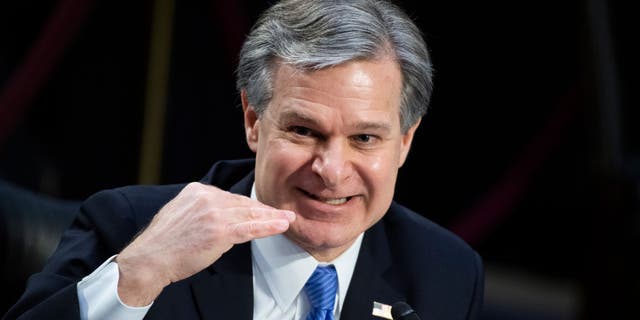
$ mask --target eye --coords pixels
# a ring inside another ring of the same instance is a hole
[[[312,131],[308,128],[301,126],[292,126],[288,128],[289,131],[301,136],[310,136],[312,135]]]
[[[355,136],[354,135],[354,140],[359,143],[368,143],[372,142],[375,138],[374,136],[367,134],[360,134]]]

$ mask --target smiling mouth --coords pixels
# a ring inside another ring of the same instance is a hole
[[[352,196],[340,198],[326,198],[315,195],[308,192],[304,190],[300,189],[304,194],[315,200],[331,205],[340,205],[345,203],[350,200]]]

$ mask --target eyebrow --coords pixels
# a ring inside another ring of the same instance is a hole
[[[387,133],[391,132],[391,125],[387,123],[379,122],[368,122],[364,121],[366,122],[361,122],[357,123],[355,127],[359,130],[364,131],[371,131]]]
[[[318,125],[319,127],[320,123],[317,120],[306,114],[297,110],[293,110],[289,109],[290,110],[286,110],[282,111],[281,116],[280,118],[282,122],[286,123],[293,120],[300,121],[314,125]]]
[[[307,124],[317,126],[321,126],[320,122],[314,118],[305,113],[298,110],[283,110],[281,116],[281,121],[284,123],[294,120],[303,122]],[[384,122],[362,121],[355,124],[355,128],[360,131],[371,131],[380,132],[385,134],[391,132],[392,128],[391,124]]]

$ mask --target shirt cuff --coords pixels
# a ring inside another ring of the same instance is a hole
[[[77,285],[77,291],[79,302],[81,319],[111,319],[134,320],[142,320],[150,308],[153,302],[147,306],[139,307],[132,307],[125,304],[120,300],[117,292],[117,288],[119,277],[119,270],[117,264],[114,260],[117,255],[113,255],[92,273],[81,280]]]

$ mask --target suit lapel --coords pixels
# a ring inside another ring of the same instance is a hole
[[[371,315],[374,301],[390,305],[398,301],[405,300],[404,296],[395,289],[393,275],[391,271],[391,254],[386,237],[382,220],[365,233],[363,241],[341,314],[341,319],[373,319]]]
[[[253,287],[250,243],[244,243],[233,247],[209,268],[201,272],[192,283],[192,291],[202,319],[228,319],[251,320],[253,312]]]

